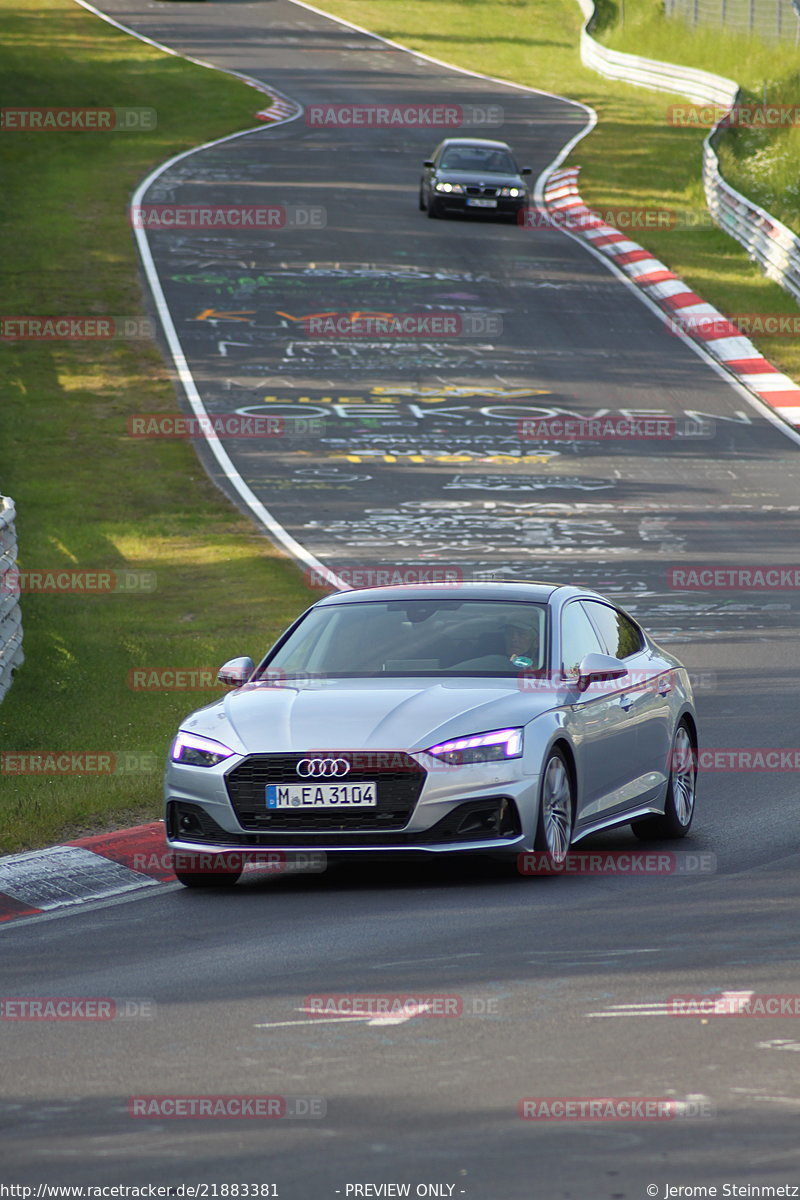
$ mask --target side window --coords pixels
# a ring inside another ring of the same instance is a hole
[[[594,628],[579,602],[571,602],[565,609],[562,616],[561,635],[562,666],[566,675],[575,675],[584,656],[590,653],[606,653]]]
[[[585,606],[600,634],[602,640],[607,648],[605,652],[617,658],[622,659],[641,651],[644,645],[642,635],[634,623],[618,610],[608,605],[593,601],[584,601]]]

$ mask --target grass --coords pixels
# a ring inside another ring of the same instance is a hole
[[[798,313],[792,297],[764,277],[736,241],[709,224],[700,178],[702,141],[707,130],[670,126],[666,109],[679,98],[606,80],[581,65],[578,47],[581,16],[576,0],[409,0],[327,0],[318,7],[412,48],[457,65],[580,100],[597,109],[599,126],[574,149],[569,162],[581,166],[580,189],[587,202],[601,210],[619,205],[673,210],[679,216],[674,229],[639,231],[635,238],[668,264],[708,301],[726,313]],[[616,2],[604,0],[600,22],[603,42],[630,52],[695,65],[737,78],[756,93],[771,63],[770,79],[783,78],[784,96],[792,94],[788,79],[800,56],[792,47],[766,47],[756,39],[725,38],[717,31],[693,34],[678,22],[668,22],[658,15],[658,0],[625,0],[625,28],[618,31]],[[783,337],[753,338],[762,353],[796,379],[800,379],[800,343]],[[737,130],[738,157],[727,139],[721,151],[726,172],[734,156],[736,170],[756,176],[761,168],[744,156],[745,144]],[[731,182],[761,202],[765,194],[745,181],[745,175],[730,171]],[[799,156],[781,166],[797,181]]]
[[[665,18],[660,0],[625,0],[624,28],[620,28],[614,12],[610,29],[607,17],[601,40],[612,48],[704,69],[734,79],[742,88],[739,105],[744,109],[765,104],[800,109],[800,48],[783,42],[773,44],[706,25],[689,31],[681,20]],[[721,140],[719,151],[723,174],[731,184],[790,226],[796,232],[800,232],[800,122],[768,128],[731,128]],[[605,0],[610,9],[616,9],[613,0]],[[789,11],[786,20],[794,19]]]
[[[0,491],[16,500],[21,569],[64,568],[155,572],[155,590],[93,596],[28,594],[22,600],[26,661],[0,708],[0,752],[67,751],[112,753],[119,769],[108,775],[0,775],[0,851],[14,851],[95,830],[154,819],[160,814],[160,774],[168,739],[181,716],[219,693],[133,691],[127,681],[132,668],[215,668],[234,653],[259,654],[297,612],[319,595],[306,589],[295,566],[280,554],[215,490],[188,443],[133,440],[126,433],[126,417],[142,411],[176,411],[174,388],[158,348],[147,341],[19,342],[3,345]],[[6,106],[144,106],[157,109],[157,128],[149,133],[6,133],[1,136],[4,314],[142,314],[144,301],[126,209],[133,187],[152,167],[184,149],[254,124],[267,98],[240,82],[160,53],[63,0],[18,0],[2,5],[5,34],[0,54]]]

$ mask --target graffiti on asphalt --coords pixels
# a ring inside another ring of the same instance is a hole
[[[468,489],[492,491],[532,491],[556,489],[563,489],[581,491],[593,491],[613,488],[616,484],[611,480],[575,476],[521,475],[516,473],[512,476],[500,475],[457,475],[443,485],[446,490],[461,490]]]

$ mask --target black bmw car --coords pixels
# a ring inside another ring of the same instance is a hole
[[[531,167],[519,168],[507,143],[482,139],[447,138],[438,145],[432,158],[424,162],[424,171],[420,181],[419,207],[433,219],[451,212],[514,216],[527,207],[529,200],[528,188],[523,177],[531,175]]]

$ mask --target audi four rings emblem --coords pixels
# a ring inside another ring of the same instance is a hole
[[[333,759],[301,759],[297,764],[296,770],[298,775],[305,778],[314,777],[341,777],[349,773],[351,764],[346,760],[341,758]]]

